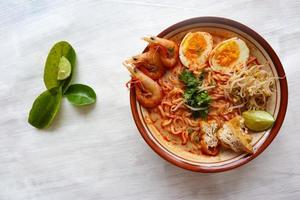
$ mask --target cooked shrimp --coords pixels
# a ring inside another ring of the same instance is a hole
[[[163,76],[165,72],[165,68],[162,63],[158,51],[158,47],[151,45],[148,51],[142,54],[137,55],[132,57],[125,61],[126,62],[133,65],[145,74],[151,78],[155,80],[156,80]]]
[[[147,108],[151,108],[155,107],[161,103],[162,99],[162,92],[160,87],[158,83],[146,75],[138,69],[125,63],[124,64],[127,68],[133,78],[139,80],[141,84],[134,84],[135,89],[136,97],[138,101],[143,107]]]
[[[149,37],[143,37],[142,39],[148,42],[150,43],[148,44],[153,44],[159,46],[159,51],[161,58],[162,63],[168,68],[173,68],[176,64],[178,60],[178,45],[173,41],[162,38],[161,38],[153,36]]]

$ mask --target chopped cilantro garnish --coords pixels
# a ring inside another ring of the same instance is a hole
[[[211,99],[207,91],[206,90],[202,90],[201,87],[203,81],[205,77],[205,73],[201,73],[199,77],[197,79],[195,76],[192,72],[188,70],[184,70],[179,76],[179,79],[183,82],[185,86],[185,90],[183,96],[185,103],[185,104],[189,106],[192,112],[192,114],[194,118],[206,118],[209,110],[209,105],[211,101]]]

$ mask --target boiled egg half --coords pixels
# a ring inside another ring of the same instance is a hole
[[[226,73],[228,73],[232,71],[237,67],[241,67],[245,66],[247,61],[249,57],[249,49],[244,41],[238,38],[234,37],[234,38],[229,39],[222,42],[217,45],[212,51],[210,55],[209,60],[210,65],[213,70],[220,71]]]
[[[179,54],[180,59],[183,65],[189,68],[191,66],[203,65],[207,60],[212,49],[213,45],[213,41],[212,37],[209,33],[205,32],[191,32],[187,34],[186,34],[182,41],[180,45]]]

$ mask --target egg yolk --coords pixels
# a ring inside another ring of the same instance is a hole
[[[205,49],[206,45],[207,45],[205,40],[203,36],[198,34],[192,34],[190,38],[186,41],[184,46],[185,46],[184,50],[185,50],[184,54],[186,58],[187,58],[192,61],[197,59]]]
[[[230,41],[221,45],[217,50],[215,54],[215,58],[218,64],[222,66],[228,66],[237,60],[240,54],[239,48],[238,44],[234,41]]]

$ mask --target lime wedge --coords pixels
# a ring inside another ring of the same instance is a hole
[[[69,77],[71,73],[71,65],[69,61],[66,57],[62,56],[60,59],[58,66],[58,71],[57,80],[63,80]]]
[[[248,129],[255,131],[263,131],[268,129],[273,125],[275,120],[271,114],[265,111],[245,111],[247,112],[243,112],[242,115],[245,120],[245,124]]]

